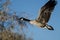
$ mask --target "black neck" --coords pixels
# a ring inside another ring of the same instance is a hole
[[[30,20],[22,17],[18,19],[21,20],[29,22]]]
[[[23,19],[24,21],[28,21],[29,22],[31,20],[24,18]]]

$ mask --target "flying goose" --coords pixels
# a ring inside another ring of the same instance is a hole
[[[30,20],[23,17],[19,18],[19,20],[26,21],[30,23],[31,24],[35,25],[39,27],[48,29],[49,30],[53,30],[55,29],[51,26],[47,24],[51,15],[51,13],[54,9],[57,3],[57,1],[55,0],[49,0],[41,9],[39,15],[39,17],[35,20]]]

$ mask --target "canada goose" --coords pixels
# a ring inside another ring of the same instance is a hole
[[[57,3],[57,1],[53,0],[49,0],[41,9],[39,14],[40,14],[38,18],[35,20],[30,20],[23,17],[19,18],[19,20],[26,21],[30,23],[30,24],[37,25],[39,27],[43,28],[47,28],[49,30],[54,30],[54,28],[46,23],[48,22],[51,15],[51,13],[54,9]]]

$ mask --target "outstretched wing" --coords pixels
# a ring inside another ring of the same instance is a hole
[[[37,20],[39,22],[43,23],[47,23],[48,22],[51,15],[51,11],[52,12],[54,8],[57,3],[55,0],[49,0],[41,9],[39,14],[40,14]]]

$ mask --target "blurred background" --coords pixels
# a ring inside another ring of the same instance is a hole
[[[6,4],[6,0],[0,0],[0,10],[1,10],[7,14],[6,16],[7,18],[4,19],[2,22],[4,22],[4,27],[5,27],[5,30],[8,30],[14,33],[21,34],[25,37],[29,39],[24,39],[24,40],[60,40],[60,31],[59,31],[60,29],[59,29],[60,27],[59,27],[60,26],[60,13],[59,12],[60,11],[60,7],[59,6],[60,6],[60,2],[59,2],[60,0],[56,0],[57,1],[57,4],[53,12],[52,13],[50,20],[49,20],[48,24],[50,24],[51,26],[53,26],[54,29],[54,31],[50,31],[51,30],[43,29],[36,26],[30,24],[26,22],[24,22],[17,20],[18,18],[23,17],[30,19],[30,20],[33,20],[37,18],[37,16],[40,15],[38,13],[42,6],[47,2],[48,2],[48,0],[9,0],[7,1],[8,3]],[[5,6],[1,6],[2,5],[4,4]],[[0,22],[0,24],[3,24]],[[13,25],[11,26],[11,25]],[[6,4],[6,5],[5,4]],[[3,15],[3,14],[2,14]],[[5,16],[4,16],[5,17]],[[7,19],[7,20],[6,19]],[[5,20],[6,20],[6,21]],[[3,32],[4,32],[4,31]],[[1,35],[0,36],[1,36]]]

